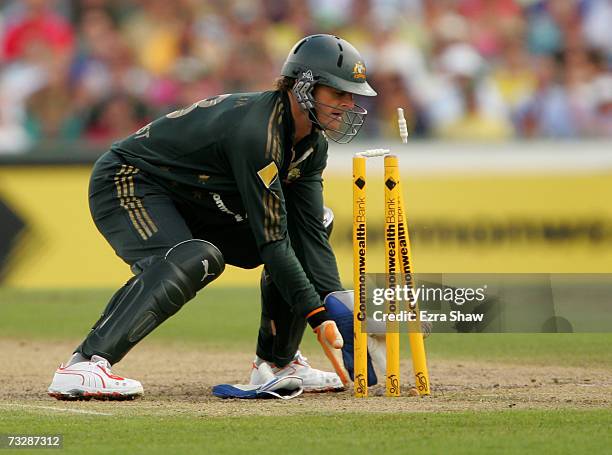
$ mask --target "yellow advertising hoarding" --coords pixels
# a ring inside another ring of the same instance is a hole
[[[612,173],[587,173],[531,174],[527,176],[502,174],[470,175],[402,175],[403,192],[413,249],[415,272],[612,272]],[[0,197],[27,225],[14,242],[4,270],[3,285],[18,287],[55,288],[78,287],[117,287],[130,277],[129,267],[117,257],[96,229],[90,217],[86,199],[90,166],[0,166]],[[336,215],[332,240],[343,280],[348,284],[352,277],[351,222],[351,172],[335,171],[325,177],[325,200]],[[383,223],[383,199],[382,176],[372,171],[368,179],[369,222],[369,272],[384,272],[382,235]],[[230,267],[218,281],[217,286],[253,286],[258,282],[259,270],[245,271]]]
[[[612,272],[612,195],[612,173],[590,173],[575,175],[569,174],[516,176],[504,174],[459,176],[455,175],[409,176],[401,175],[408,226],[413,246],[414,271],[424,273],[459,272],[554,272],[561,273]],[[332,238],[343,278],[351,276],[350,254],[351,250],[350,176],[343,175],[326,179],[326,203],[332,207],[337,218]],[[383,221],[383,195],[382,176],[372,172],[368,176],[368,202],[369,272],[384,273],[382,237]]]

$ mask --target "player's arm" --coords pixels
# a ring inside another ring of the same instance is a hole
[[[292,244],[300,261],[307,275],[322,299],[330,292],[342,290],[335,256],[331,247],[326,229],[322,222],[324,209],[322,172],[325,165],[325,150],[317,152],[324,156],[318,159],[319,165],[285,186],[285,194],[287,202],[289,232]]]
[[[303,315],[314,330],[320,343],[325,347],[339,349],[343,346],[343,341],[334,321],[330,319],[324,305],[297,258],[290,242],[288,234],[285,201],[280,182],[279,171],[283,156],[280,134],[282,107],[279,100],[267,115],[258,112],[254,112],[241,118],[226,141],[227,156],[235,178],[262,261],[283,298],[291,307],[295,313]]]
[[[247,210],[249,222],[254,234],[261,258],[274,282],[284,299],[296,313],[303,315],[316,333],[320,343],[339,350],[343,344],[342,338],[334,322],[330,319],[320,298],[297,258],[289,240],[286,217],[285,202],[278,174],[278,165],[274,160],[270,160],[255,153],[246,153],[242,158],[234,160],[233,165],[238,187]]]
[[[323,204],[322,167],[311,173],[300,177],[295,181],[285,187],[285,191],[287,203],[289,230],[291,242],[304,269],[311,282],[321,297],[324,298],[331,293],[342,289],[339,277],[336,260],[329,242],[328,234],[323,222]],[[333,333],[325,334],[323,328],[318,328],[315,332],[325,354],[333,365],[334,369],[344,384],[348,384],[349,378],[335,352],[343,344],[330,342],[328,335],[332,335],[332,340],[336,339]],[[326,311],[329,317],[333,316],[326,303]],[[347,333],[348,337],[347,341],[351,341],[353,333]],[[338,322],[335,317],[336,327]]]
[[[307,317],[317,310],[320,317],[308,320],[319,322],[326,315],[321,313],[322,301],[303,269],[291,245],[288,234],[285,201],[279,176],[280,158],[279,143],[273,132],[269,134],[265,131],[242,132],[231,141],[229,156],[236,183],[247,212],[250,225],[262,260],[284,299],[294,311]]]

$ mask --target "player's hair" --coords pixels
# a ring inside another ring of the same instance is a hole
[[[286,76],[281,76],[277,78],[276,78],[274,82],[274,88],[277,90],[285,92],[289,92],[291,90],[295,83],[296,79]]]

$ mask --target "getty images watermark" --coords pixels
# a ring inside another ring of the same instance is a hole
[[[557,332],[608,333],[612,330],[612,315],[610,299],[612,292],[612,274],[520,274],[502,273],[466,274],[445,273],[439,274],[388,275],[384,274],[365,274],[364,280],[365,300],[363,331],[369,333],[384,333],[411,330],[410,323],[419,321],[432,323],[432,331],[439,333],[553,333]]]
[[[464,312],[458,309],[447,312],[432,311],[424,309],[430,303],[435,303],[437,307],[440,302],[452,303],[457,306],[473,303],[483,303],[486,299],[486,291],[488,286],[485,284],[480,287],[445,287],[429,287],[422,285],[415,287],[404,284],[391,287],[376,287],[372,289],[371,303],[375,306],[379,307],[387,304],[386,308],[373,311],[372,316],[373,320],[379,322],[414,322],[418,320],[426,322],[483,322],[485,313]],[[406,303],[406,310],[397,310],[402,302]],[[421,308],[416,311],[417,305]]]

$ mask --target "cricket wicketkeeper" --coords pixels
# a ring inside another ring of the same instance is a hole
[[[327,234],[333,215],[324,216],[322,173],[326,165],[328,139],[345,144],[356,136],[368,112],[354,102],[353,95],[377,95],[367,82],[365,63],[356,49],[344,39],[329,35],[313,35],[300,40],[291,50],[273,91],[217,95],[155,120],[116,144],[95,163],[89,189],[90,210],[95,224],[119,257],[131,266],[134,276],[114,294],[102,315],[67,363],[57,369],[48,393],[59,399],[90,398],[127,399],[143,394],[141,382],[114,375],[109,367],[122,359],[130,349],[223,273],[226,264],[248,269],[264,264],[261,280],[262,313],[251,383],[256,385],[266,380],[258,371],[264,362],[278,378],[287,375],[301,377],[305,391],[341,390],[343,386],[338,374],[312,369],[298,351],[305,328],[310,325],[325,348],[341,349],[344,340],[323,301],[329,293],[342,290],[335,258]]]

